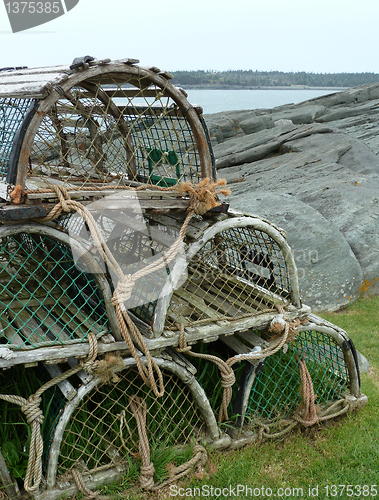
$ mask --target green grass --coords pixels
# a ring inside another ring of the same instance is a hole
[[[349,497],[339,489],[337,497],[327,496],[325,487],[332,485],[374,485],[379,483],[378,473],[379,467],[379,428],[378,424],[379,402],[379,297],[370,297],[360,299],[339,313],[320,314],[321,316],[346,330],[360,352],[368,358],[371,366],[370,373],[362,373],[362,392],[368,396],[369,402],[365,408],[336,420],[306,429],[298,429],[286,436],[280,441],[265,442],[261,445],[252,445],[239,450],[210,452],[205,475],[201,480],[193,476],[181,481],[180,486],[184,488],[226,488],[240,484],[252,488],[271,488],[275,494],[279,488],[303,488],[304,498],[309,498],[308,493],[309,487],[315,488],[318,484],[318,499],[343,498],[374,498],[374,496],[360,495]],[[169,488],[162,494],[143,494],[139,489],[131,490],[128,485],[119,484],[103,488],[102,493],[106,493],[112,499],[121,499],[138,500],[142,498],[160,499],[171,498]],[[296,491],[292,494],[282,498],[298,498]],[[236,498],[232,494],[218,498]],[[357,488],[353,493],[359,493]]]

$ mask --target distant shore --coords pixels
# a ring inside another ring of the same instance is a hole
[[[179,86],[185,90],[197,90],[195,89],[204,90],[313,90],[328,91],[337,92],[347,90],[348,87],[327,87],[315,86],[317,87],[299,85],[285,86],[250,86],[228,85],[219,84],[211,85],[184,85],[176,84],[173,81],[174,85]]]

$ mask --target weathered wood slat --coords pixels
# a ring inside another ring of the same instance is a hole
[[[222,335],[231,335],[236,332],[240,332],[249,329],[258,330],[266,328],[276,313],[265,313],[256,317],[244,318],[239,320],[231,321],[213,322],[206,325],[198,325],[185,328],[187,342],[191,344],[204,339],[211,338],[216,338]],[[4,368],[8,368],[14,365],[47,360],[51,361],[65,359],[72,357],[85,357],[89,351],[89,346],[87,342],[83,342],[70,345],[62,346],[42,347],[37,349],[21,350],[17,350],[17,357],[9,360],[0,358],[0,369]],[[156,350],[160,351],[166,347],[178,345],[179,331],[167,331],[163,337],[151,339],[145,339],[147,345],[150,351],[153,355]],[[117,351],[126,355],[131,355],[125,342],[116,342],[111,344],[98,343],[98,352],[100,354],[112,351]],[[289,320],[292,321],[297,317],[303,319],[309,315],[310,309],[307,305],[303,307],[287,313]],[[177,318],[178,323],[182,322],[181,318]]]
[[[63,73],[58,73],[56,72],[47,74],[35,73],[20,73],[16,74],[16,72],[5,72],[0,74],[0,93],[4,86],[13,84],[36,85],[41,85],[43,87],[49,83],[54,84],[58,84],[65,81],[69,78],[67,74]]]
[[[88,328],[82,323],[81,319],[83,316],[79,314],[79,311],[75,310],[68,311],[62,300],[62,303],[56,305],[54,309],[55,314],[57,314],[61,321],[70,332],[70,338],[85,338],[88,333]],[[99,332],[94,331],[95,334]]]
[[[58,340],[58,343],[63,343],[71,338],[70,337],[65,330],[59,323],[57,319],[53,317],[49,311],[41,307],[36,309],[35,313],[41,322],[51,333],[51,339],[54,340],[54,339]],[[56,302],[54,300],[54,305]]]
[[[252,308],[253,304],[249,300],[245,302],[235,298],[234,296],[232,297],[228,294],[226,293],[222,290],[213,286],[209,286],[208,289],[211,292],[229,301],[232,300],[234,305],[235,306],[240,308],[244,310],[245,312],[253,314],[257,312],[257,309],[253,307]],[[239,311],[239,314],[241,314],[241,311]],[[241,297],[240,294],[239,297]]]
[[[227,281],[234,283],[240,286],[244,286],[246,289],[251,290],[251,293],[256,296],[263,299],[267,303],[284,305],[286,301],[284,298],[274,293],[264,289],[260,286],[243,278],[233,276],[229,274],[223,273],[219,275]]]
[[[205,315],[209,317],[209,319],[216,320],[223,319],[223,316],[207,305],[203,298],[193,295],[182,288],[178,288],[180,289],[175,290],[174,294],[184,301],[198,309],[201,315]]]
[[[76,374],[85,385],[89,383],[93,378],[93,375],[86,372],[82,370],[81,370]],[[78,360],[73,357],[69,357],[67,360],[68,365],[72,368],[78,365]]]
[[[65,297],[63,297],[60,301],[72,315],[72,317],[78,320],[82,324],[89,330],[93,330],[95,334],[102,331],[108,331],[108,327],[98,324],[92,317],[89,321],[87,317],[86,318],[78,308]]]
[[[258,298],[251,293],[250,294],[243,290],[242,287],[236,288],[235,283],[232,287],[227,281],[223,281],[222,288],[230,293],[233,300],[237,300],[246,301],[255,309],[257,313],[268,308],[272,308],[272,304],[268,303],[262,299],[258,300]]]
[[[225,297],[222,297],[215,288],[207,287],[207,290],[201,289],[194,286],[188,286],[187,284],[186,288],[191,291],[198,296],[202,298],[205,303],[214,310],[215,314],[222,318],[226,316],[233,318],[242,315],[240,311],[234,307],[234,306],[230,301],[230,295],[229,297],[224,293]],[[245,309],[242,313],[243,315],[247,312]],[[253,311],[249,311],[251,313]]]
[[[2,331],[1,335],[7,339],[11,344],[16,346],[20,346],[24,345],[25,341],[24,341],[13,327],[7,320],[6,318],[2,317],[0,317],[0,324]]]
[[[17,70],[12,70],[10,74],[10,72],[3,73],[7,75],[11,74],[17,76],[30,75],[38,75],[45,74],[47,75],[52,73],[57,74],[65,73],[68,74],[73,72],[70,70],[69,65],[56,65],[54,66],[43,67],[31,68],[25,68]]]
[[[220,336],[220,340],[238,354],[247,354],[251,352],[251,349],[250,349],[244,344],[233,336]],[[252,360],[248,360],[248,362],[254,366],[258,365],[259,360],[250,359]]]
[[[13,322],[25,338],[26,339],[24,342],[29,343],[36,346],[46,338],[46,334],[41,327],[26,309],[24,309],[15,314],[9,313],[12,318]]]
[[[38,83],[22,84],[15,83],[13,84],[8,84],[0,86],[0,98],[8,98],[12,97],[26,99],[42,99],[46,97],[49,93],[49,89],[53,89],[47,81],[45,87]]]
[[[238,336],[244,340],[246,342],[252,347],[259,346],[263,348],[267,348],[270,343],[254,333],[254,332],[249,331],[239,332]]]
[[[165,226],[171,227],[179,231],[182,226],[184,219],[183,214],[178,214],[173,211],[163,215],[159,214],[148,214],[147,216],[149,220]],[[191,238],[196,239],[210,226],[210,221],[201,220],[197,220],[193,219],[189,223],[187,228],[186,235]]]
[[[56,303],[56,299],[52,297],[46,296],[43,300],[37,299],[30,299],[30,294],[29,297],[26,297],[23,299],[18,296],[14,297],[15,296],[6,298],[2,297],[0,303],[0,310],[10,309],[16,311],[22,309],[26,307],[32,308],[36,308],[40,307],[42,302],[44,306],[52,305]]]
[[[69,401],[73,399],[77,394],[77,390],[73,386],[68,379],[66,379],[57,384],[64,397]],[[60,376],[63,372],[60,367],[56,364],[52,365],[50,364],[42,363],[52,379],[53,378]]]

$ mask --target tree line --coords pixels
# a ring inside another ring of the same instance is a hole
[[[350,87],[372,83],[379,82],[379,74],[366,72],[367,73],[319,73],[270,71],[268,72],[248,70],[233,70],[217,72],[213,71],[198,70],[196,71],[177,71],[171,72],[173,77],[172,84],[180,86],[223,86],[254,87],[299,86],[322,87]]]

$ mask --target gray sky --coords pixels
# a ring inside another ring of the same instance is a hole
[[[318,73],[351,72],[379,72],[379,61],[376,57],[379,4],[378,0],[192,0],[185,2],[178,0],[80,0],[76,7],[60,18],[24,32],[12,34],[4,5],[0,5],[0,67],[25,65],[30,67],[69,63],[76,57],[89,54],[97,58],[109,58],[113,59],[129,57],[139,59],[142,65],[153,65],[165,70],[218,70],[239,69],[293,71],[304,71]]]

